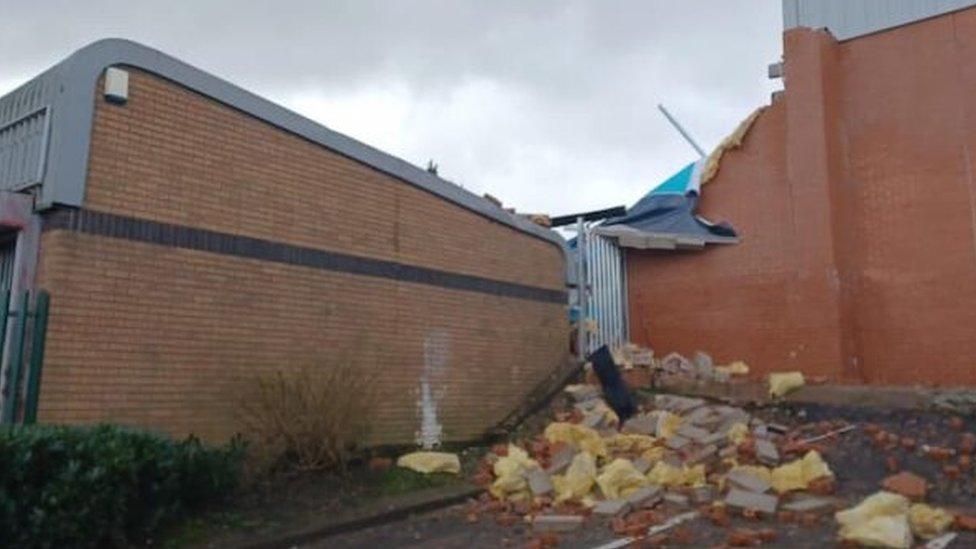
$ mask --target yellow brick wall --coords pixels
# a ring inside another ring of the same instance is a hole
[[[498,279],[561,289],[564,283],[561,254],[555,245],[474,213],[417,188],[159,78],[135,71],[130,76],[130,100],[123,106],[97,102],[85,203],[87,208],[346,253],[393,260]]]
[[[235,407],[243,383],[260,372],[325,366],[333,356],[363,355],[364,374],[378,378],[383,396],[378,402],[374,443],[413,442],[420,421],[419,400],[425,345],[436,344],[447,358],[444,370],[427,372],[447,440],[470,440],[504,417],[536,383],[566,359],[567,337],[564,305],[257,260],[55,229],[43,233],[38,284],[52,293],[52,306],[39,415],[43,422],[115,422],[221,441],[239,429]],[[136,72],[130,81],[130,102],[124,108],[98,103],[85,208],[417,265],[552,289],[562,289],[562,254],[554,245],[469,212],[427,193],[154,77]]]

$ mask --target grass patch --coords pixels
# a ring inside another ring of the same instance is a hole
[[[412,470],[399,467],[393,467],[383,473],[377,484],[379,495],[386,496],[403,494],[424,489],[441,487],[457,483],[459,479],[458,475],[447,473],[422,474]]]

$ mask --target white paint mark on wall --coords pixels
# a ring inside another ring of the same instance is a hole
[[[420,378],[420,397],[417,403],[420,420],[420,427],[416,434],[416,443],[427,450],[440,445],[443,429],[437,415],[437,400],[443,396],[444,390],[435,389],[435,383],[449,363],[450,352],[448,335],[445,331],[437,330],[426,334],[424,340],[424,368]]]

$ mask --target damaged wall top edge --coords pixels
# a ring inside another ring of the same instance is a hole
[[[79,207],[83,205],[97,82],[104,70],[111,66],[129,66],[155,74],[291,133],[295,134],[493,220],[556,245],[566,259],[566,243],[559,234],[511,214],[482,198],[407,162],[335,131],[219,78],[154,49],[126,39],[104,39],[83,47],[64,60],[0,99],[0,126],[38,107],[50,106],[52,115],[47,167],[37,204],[38,209],[49,208],[57,204]]]
[[[837,40],[842,41],[886,30],[970,7],[976,5],[976,0],[783,0],[783,10],[784,30],[800,27],[813,28],[827,28]]]

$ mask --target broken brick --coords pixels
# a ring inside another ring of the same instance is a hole
[[[526,546],[531,549],[545,549],[557,547],[559,543],[559,538],[554,532],[545,532],[535,538]]]
[[[525,500],[513,502],[512,508],[512,512],[519,515],[523,516],[529,514],[533,511],[533,506],[531,501]]]
[[[694,531],[687,526],[681,526],[671,531],[671,539],[678,545],[682,545],[689,546],[694,544]]]
[[[959,451],[964,454],[972,454],[976,449],[976,434],[966,432],[962,435],[960,440],[959,447]]]
[[[393,464],[393,459],[386,457],[372,457],[369,462],[369,469],[373,471],[385,471],[391,468]]]
[[[916,440],[914,438],[904,437],[900,439],[901,446],[906,450],[910,451],[914,450],[917,444]]]
[[[922,500],[926,497],[927,487],[926,480],[910,472],[905,471],[885,478],[881,485],[886,490],[900,494],[912,500]]]
[[[735,547],[745,547],[761,545],[762,542],[756,531],[748,529],[737,529],[729,533],[727,540],[727,545]]]
[[[520,518],[515,514],[506,512],[496,516],[496,523],[501,526],[505,527],[509,527],[513,526],[519,522]]]
[[[805,527],[814,527],[819,523],[820,519],[820,515],[814,512],[808,512],[800,514],[800,524]]]
[[[976,531],[976,516],[962,515],[957,515],[955,518],[955,523],[957,527],[963,530],[972,531]]]
[[[944,461],[955,455],[955,449],[936,446],[925,446],[923,449],[928,457],[937,461]]]
[[[893,456],[887,456],[885,460],[885,464],[886,470],[890,473],[895,473],[899,471],[900,467],[898,460]]]
[[[489,470],[485,469],[480,469],[472,478],[472,482],[479,486],[488,486],[494,481],[494,477],[493,473]]]
[[[763,519],[763,515],[761,511],[753,508],[746,508],[742,510],[742,514],[743,518],[754,521],[758,521]]]
[[[651,548],[655,548],[665,546],[670,540],[669,535],[663,532],[639,541],[630,546],[634,548],[640,548],[641,546]]]
[[[833,477],[823,476],[811,481],[808,486],[807,491],[813,494],[820,495],[828,495],[833,494],[836,490],[836,485]]]
[[[956,431],[961,431],[965,426],[965,422],[960,416],[954,416],[948,420],[948,426],[952,429]]]

